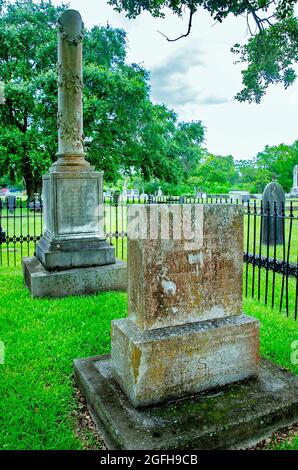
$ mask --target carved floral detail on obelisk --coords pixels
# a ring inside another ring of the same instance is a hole
[[[81,149],[83,145],[83,136],[80,137],[79,133],[80,131],[80,127],[78,124],[78,120],[76,119],[71,120],[67,123],[63,122],[61,118],[61,113],[57,113],[57,127],[60,132],[61,138],[66,139],[72,142],[72,143],[77,149]]]
[[[67,10],[61,16],[59,20],[58,33],[58,113],[57,117],[58,139],[58,153],[59,159],[56,165],[89,165],[84,159],[83,126],[83,98],[82,93],[83,89],[82,70],[82,54],[83,22],[79,13],[74,10]]]
[[[61,40],[66,41],[71,45],[75,46],[83,41],[84,35],[84,24],[82,21],[81,26],[81,30],[72,36],[69,31],[65,31],[61,18],[58,21],[58,30],[60,34]]]
[[[64,30],[63,32],[63,29],[60,24],[59,26],[59,30],[61,35],[61,39],[64,40],[66,40],[69,44],[77,46],[76,45],[81,42],[82,42],[84,36],[83,32],[83,30],[81,34],[75,37],[71,38],[68,35]]]
[[[81,77],[80,78],[79,74],[76,74],[69,72],[65,73],[61,73],[59,74],[58,83],[58,87],[64,87],[67,89],[72,90],[75,92],[79,92],[84,89],[83,88],[83,83]]]

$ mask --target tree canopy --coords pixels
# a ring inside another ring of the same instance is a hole
[[[293,184],[293,167],[298,164],[298,140],[291,145],[281,144],[277,146],[268,146],[254,158],[249,160],[236,160],[231,156],[222,156],[210,154],[207,150],[203,151],[198,165],[194,168],[188,180],[189,183],[206,192],[215,194],[226,193],[233,189],[243,189],[247,190],[251,193],[262,193],[266,185],[274,179],[278,181],[286,192],[290,192]]]
[[[116,181],[122,174],[138,174],[147,180],[154,176],[162,180],[177,182],[197,164],[199,153],[197,148],[204,140],[204,129],[201,122],[179,123],[176,114],[162,105],[152,105],[149,96],[150,86],[148,73],[140,66],[126,63],[126,33],[121,29],[115,29],[108,26],[95,26],[90,30],[85,31],[83,64],[84,86],[84,128],[87,157],[96,168],[104,171],[106,182]],[[40,192],[42,176],[56,158],[57,144],[57,69],[56,65],[57,33],[57,20],[67,6],[62,4],[56,8],[50,1],[17,0],[13,2],[0,0],[0,79],[4,84],[5,104],[0,106],[0,175],[9,175],[12,180],[25,179],[28,194],[31,198],[34,192]]]
[[[282,83],[286,89],[297,78],[294,66],[298,59],[298,20],[295,14],[295,6],[298,0],[173,0],[109,0],[110,4],[114,6],[117,11],[125,10],[129,18],[135,18],[143,11],[147,11],[156,17],[165,17],[165,7],[171,9],[174,14],[180,16],[188,12],[189,18],[187,32],[176,38],[166,38],[170,41],[175,41],[191,34],[193,16],[197,13],[200,8],[207,10],[213,19],[221,23],[230,15],[237,17],[245,15],[247,22],[247,27],[250,33],[250,38],[245,45],[235,44],[231,49],[237,56],[238,61],[243,63],[247,66],[242,72],[243,89],[236,96],[236,100],[259,103],[269,85],[273,83]]]

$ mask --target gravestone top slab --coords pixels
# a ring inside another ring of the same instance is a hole
[[[128,210],[129,228],[131,219],[136,225],[138,218],[146,220],[147,229],[142,233],[129,233],[128,246],[128,295],[129,301],[128,312],[129,318],[144,330],[171,326],[240,314],[242,309],[243,208],[236,206],[221,206],[201,204],[175,204],[169,205],[135,205]]]

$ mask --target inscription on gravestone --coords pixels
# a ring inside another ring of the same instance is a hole
[[[58,234],[76,233],[80,232],[85,233],[93,232],[97,230],[97,220],[95,216],[96,210],[97,181],[95,181],[84,179],[73,179],[69,180],[61,180],[57,185],[57,197],[60,202],[58,206]]]

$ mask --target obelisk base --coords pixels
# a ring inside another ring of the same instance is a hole
[[[104,229],[104,213],[102,201],[102,173],[92,170],[76,172],[70,171],[53,171],[54,165],[50,172],[43,177],[43,190],[45,225],[44,235],[36,246],[36,256],[47,270],[71,269],[111,264],[115,263],[115,249],[105,240]]]
[[[86,267],[99,266],[111,264],[115,263],[115,249],[106,240],[88,239],[71,239],[60,242],[52,243],[43,237],[37,245],[36,248],[36,255],[39,260],[47,270],[62,270]]]
[[[22,259],[24,279],[32,297],[50,297],[55,298],[79,295],[86,295],[95,294],[104,291],[126,291],[127,287],[127,267],[125,262],[118,260],[114,263],[109,265],[71,269],[55,271],[47,271],[36,257],[30,257]]]
[[[144,331],[139,329],[133,322],[128,319],[117,320],[112,322],[111,354],[114,373],[115,378],[134,406],[139,407],[152,405],[210,389],[257,375],[259,358],[259,322],[255,319],[242,315],[236,315],[228,318],[199,322],[177,326]]]
[[[23,258],[23,269],[25,281],[33,297],[60,297],[91,294],[109,290],[127,290],[127,271],[126,264],[115,259],[115,248],[105,240],[102,198],[102,173],[91,170],[76,172],[70,171],[52,171],[53,169],[43,177],[44,218],[45,224],[43,237],[36,245],[36,257],[28,258]]]

